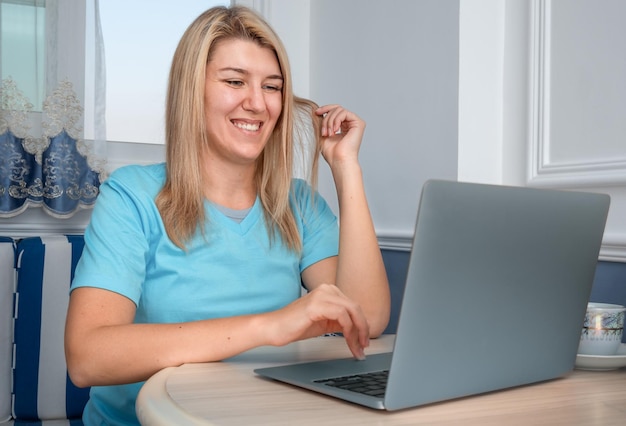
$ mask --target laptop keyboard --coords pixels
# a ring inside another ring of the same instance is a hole
[[[381,371],[355,375],[344,376],[327,379],[316,380],[315,382],[330,386],[339,388],[371,396],[378,397],[384,396],[388,377],[388,370]]]

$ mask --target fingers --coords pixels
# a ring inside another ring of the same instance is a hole
[[[312,306],[315,310],[316,321],[326,321],[330,329],[325,332],[340,332],[342,333],[351,352],[356,359],[365,359],[364,348],[369,347],[369,326],[365,317],[359,305],[349,299],[334,285],[322,285],[310,294],[311,298],[317,299]]]
[[[339,105],[333,104],[320,107],[315,113],[323,117],[321,129],[322,135],[323,137],[331,136],[340,132],[342,133],[347,132],[350,128],[360,126],[364,127],[364,122],[355,114]]]
[[[321,152],[324,158],[333,171],[333,175],[347,165],[350,166],[358,162],[358,155],[365,128],[365,122],[355,114],[339,105],[332,104],[323,106],[316,110],[316,114],[322,117],[321,130],[322,143]]]
[[[351,352],[356,359],[361,360],[365,359],[364,349],[369,345],[369,337],[366,331],[369,327],[362,328],[356,327],[352,317],[346,321],[339,321],[344,338]]]
[[[341,121],[338,120],[338,114],[343,109],[338,105],[328,105],[320,107],[319,109],[315,112],[323,117],[321,129],[322,136],[331,136],[339,131],[341,127]]]

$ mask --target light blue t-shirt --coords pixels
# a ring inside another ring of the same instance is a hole
[[[300,296],[302,271],[314,263],[338,254],[338,228],[336,218],[324,200],[305,181],[293,179],[290,201],[300,233],[303,248],[300,254],[286,248],[278,234],[269,239],[262,207],[258,198],[246,217],[239,223],[227,217],[209,201],[205,202],[206,219],[204,225],[204,235],[198,231],[184,251],[173,244],[168,237],[154,201],[165,181],[165,164],[146,166],[126,166],[115,171],[100,187],[100,194],[85,234],[85,248],[75,272],[72,288],[95,287],[110,290],[127,297],[137,305],[135,323],[172,323],[273,311],[285,306]],[[142,383],[128,385],[93,387],[84,415],[84,424],[136,424],[135,400]]]

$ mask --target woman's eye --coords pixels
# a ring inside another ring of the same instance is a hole
[[[281,91],[282,89],[281,87],[273,85],[267,85],[263,86],[263,88],[268,91]]]
[[[226,82],[227,84],[232,86],[239,87],[243,85],[243,82],[238,80],[227,80]]]

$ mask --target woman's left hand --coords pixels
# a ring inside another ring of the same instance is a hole
[[[322,116],[322,123],[321,127],[322,139],[322,154],[332,169],[347,162],[358,162],[358,154],[366,124],[362,119],[352,112],[338,105],[326,105],[316,109],[316,114]]]

